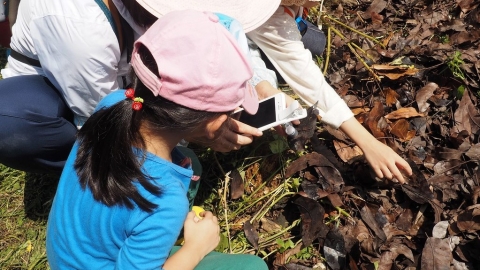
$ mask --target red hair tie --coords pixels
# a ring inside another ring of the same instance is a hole
[[[130,99],[134,101],[132,105],[132,109],[136,111],[138,111],[142,109],[143,104],[141,104],[145,101],[143,99],[139,97],[135,97],[135,93],[134,89],[130,88],[125,91],[125,96]]]

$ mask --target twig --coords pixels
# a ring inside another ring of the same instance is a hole
[[[380,81],[380,79],[364,60],[363,60],[353,47],[351,42],[348,42],[347,45],[350,49],[352,52],[364,66],[372,75],[375,79],[376,81]]]
[[[329,61],[331,52],[331,27],[328,27],[327,25],[327,52],[325,61],[323,74],[326,75],[328,66],[329,65]]]
[[[222,198],[224,205],[224,214],[226,229],[228,242],[229,252],[232,253],[231,243],[231,239],[229,227],[228,217],[228,213],[227,198],[226,200],[228,185],[230,178],[229,176],[230,172],[226,174],[225,175],[225,181],[224,190]]]
[[[340,25],[351,31],[360,35],[370,40],[379,45],[383,48],[385,48],[384,44],[377,40],[376,38],[366,34],[351,27],[332,17],[327,15],[325,15],[321,18],[325,18],[334,22],[335,23]]]
[[[213,152],[214,159],[220,170],[222,174],[222,175],[226,175],[226,174],[218,160],[218,159],[215,152]]]

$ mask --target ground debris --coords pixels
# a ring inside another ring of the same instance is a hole
[[[376,138],[388,145],[408,161],[414,171],[413,177],[407,177],[407,184],[376,178],[366,162],[361,149],[339,130],[321,124],[314,113],[301,123],[299,139],[289,142],[290,149],[271,157],[263,165],[257,161],[245,167],[245,196],[255,192],[261,182],[271,178],[263,190],[264,199],[249,211],[242,212],[250,221],[245,224],[245,234],[255,250],[270,254],[268,260],[272,269],[313,269],[319,265],[328,269],[476,269],[480,263],[480,112],[478,100],[480,96],[480,4],[473,0],[408,1],[373,0],[350,3],[335,0],[324,4],[326,12],[354,30],[332,23],[321,25],[324,31],[333,26],[344,38],[333,32],[326,78],[352,110],[357,120],[367,128]],[[289,159],[275,177],[265,174],[274,170],[271,160],[276,159]],[[284,196],[273,192],[280,187],[289,188]],[[276,243],[263,234],[272,235],[276,232],[280,239]],[[317,13],[312,12],[312,21],[322,21]],[[261,222],[251,222],[261,214]],[[257,179],[253,185],[247,179]],[[272,206],[267,212],[265,204]],[[374,36],[375,41],[364,36]]]

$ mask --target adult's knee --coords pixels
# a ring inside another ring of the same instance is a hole
[[[46,122],[35,122],[25,119],[0,115],[0,163],[15,169],[31,172],[61,172],[75,140],[76,128],[72,123],[62,118],[53,119]]]
[[[303,34],[302,41],[306,49],[310,50],[310,51],[314,57],[322,55],[324,51],[326,44],[326,37],[324,33],[315,25],[307,21],[308,29],[304,36]]]
[[[21,76],[0,80],[0,122],[0,163],[16,169],[39,172],[61,171],[75,139],[76,129],[75,125],[71,123],[72,113],[57,90],[44,77],[33,75],[31,76]]]

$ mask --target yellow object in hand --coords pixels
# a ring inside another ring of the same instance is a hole
[[[192,211],[194,211],[196,215],[199,219],[203,219],[204,218],[200,216],[200,212],[201,213],[205,211],[202,207],[197,206],[193,206],[192,209]]]

